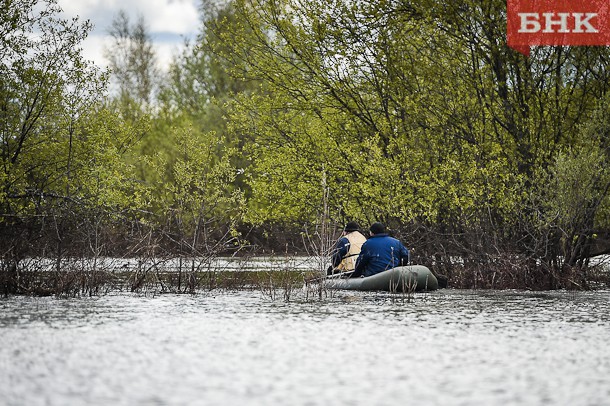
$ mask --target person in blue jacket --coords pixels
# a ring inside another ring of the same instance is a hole
[[[355,270],[351,277],[370,276],[401,265],[407,265],[409,261],[409,251],[400,241],[388,235],[384,224],[377,222],[370,226],[370,237],[362,246],[361,251],[356,262]]]

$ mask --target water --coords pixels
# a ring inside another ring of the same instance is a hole
[[[287,269],[304,271],[319,270],[325,270],[330,258],[325,257],[276,255],[265,257],[221,257],[199,258],[124,258],[106,257],[84,258],[63,258],[62,263],[64,269],[81,270],[90,270],[95,269],[109,271],[113,270],[130,271],[140,268],[147,269],[151,268],[162,271],[177,271],[180,267],[188,269],[192,266],[199,271],[211,270],[218,271],[269,271]],[[56,258],[33,257],[25,259],[20,262],[21,269],[26,270],[53,271],[57,265]]]
[[[244,292],[146,297],[123,294],[95,298],[67,299],[14,297],[0,299],[0,405],[411,405],[610,405],[610,292],[568,293],[491,292],[442,290],[418,295],[409,303],[398,296],[366,292],[340,292],[322,301],[272,302],[260,292]]]

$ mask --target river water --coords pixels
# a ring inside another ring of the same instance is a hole
[[[184,295],[138,296],[124,293],[93,298],[70,299],[17,297],[0,298],[0,404],[6,406],[21,405],[446,405],[610,405],[610,291],[574,292],[460,291],[447,289],[415,295],[410,301],[403,296],[366,292],[337,292],[320,300],[297,298],[289,302],[273,301],[261,291],[218,292]]]

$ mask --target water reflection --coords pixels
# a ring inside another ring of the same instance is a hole
[[[402,404],[435,405],[604,405],[610,397],[610,351],[606,342],[610,336],[610,311],[609,292],[492,292],[443,290],[419,295],[410,303],[390,294],[339,292],[323,301],[271,302],[257,292],[148,297],[121,295],[82,299],[20,298],[0,299],[0,403],[8,405],[392,405]]]

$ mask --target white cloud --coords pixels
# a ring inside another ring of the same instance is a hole
[[[197,7],[199,0],[59,0],[59,4],[64,11],[64,17],[68,18],[77,16],[82,20],[90,20],[95,27],[87,39],[82,44],[84,57],[95,62],[99,66],[107,66],[107,62],[103,55],[104,46],[110,45],[110,39],[107,33],[113,19],[120,10],[124,10],[132,22],[138,21],[139,15],[143,17],[153,41],[160,67],[165,70],[170,63],[172,55],[182,46],[185,38],[194,38],[200,25]]]
[[[107,38],[103,36],[92,36],[90,35],[81,45],[83,49],[83,57],[87,60],[95,62],[98,66],[106,66],[107,64],[103,55],[103,51],[104,43]]]
[[[166,0],[139,0],[142,4],[142,8],[148,10],[145,16],[146,20],[150,22],[150,27],[153,32],[168,32],[188,35],[196,31],[199,25],[199,21],[197,9],[192,1],[173,1],[168,3]]]

